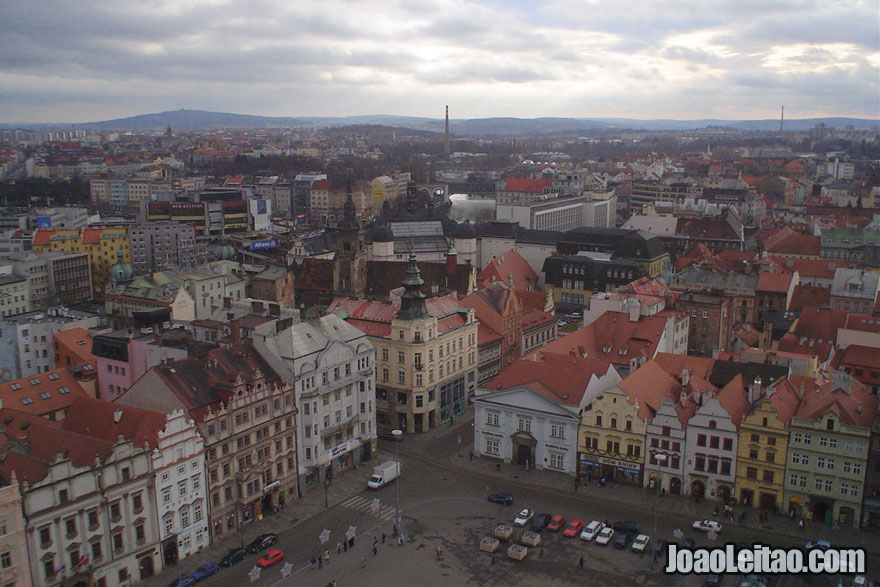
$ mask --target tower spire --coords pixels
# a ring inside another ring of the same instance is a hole
[[[425,283],[420,275],[420,271],[417,265],[417,258],[414,250],[409,257],[409,266],[406,272],[406,276],[402,282],[405,291],[401,298],[401,307],[396,319],[403,320],[424,320],[429,318],[426,306],[425,296],[421,291],[421,286]]]
[[[445,158],[448,159],[450,155],[450,147],[449,114],[449,108],[446,104],[445,111],[445,131],[444,150]]]

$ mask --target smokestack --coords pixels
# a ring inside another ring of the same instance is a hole
[[[781,108],[781,111],[780,124],[779,130],[780,134],[783,130],[784,116],[784,104]]]
[[[444,149],[445,157],[448,159],[450,155],[450,142],[449,119],[449,108],[447,104],[445,110],[445,132]]]

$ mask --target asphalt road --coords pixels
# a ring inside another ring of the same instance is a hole
[[[655,539],[653,514],[635,513],[630,507],[612,502],[591,501],[572,493],[518,487],[516,478],[502,483],[477,475],[454,473],[427,460],[444,449],[436,445],[417,456],[401,456],[404,471],[399,485],[404,545],[399,547],[391,536],[395,490],[393,485],[374,492],[365,489],[361,494],[299,524],[294,531],[282,533],[277,547],[283,550],[293,574],[283,579],[280,564],[265,570],[252,584],[262,587],[280,585],[324,586],[336,579],[338,586],[403,585],[702,585],[703,577],[667,577],[659,567],[651,569],[650,556],[567,538],[544,531],[542,548],[532,550],[523,562],[507,559],[502,550],[494,555],[479,552],[479,541],[501,521],[510,523],[521,507],[583,520],[633,521],[639,524],[640,530]],[[729,542],[757,542],[763,538],[755,530],[727,524],[718,540],[710,541],[706,535],[690,528],[692,521],[662,511],[662,498],[657,518],[660,538],[671,540],[676,529],[695,539],[698,546]],[[244,561],[204,582],[208,585],[248,585],[251,581],[249,574],[258,557],[250,556]],[[500,506],[486,502],[486,495],[500,490],[515,494],[514,506]],[[335,547],[352,525],[358,534],[353,548],[338,554]],[[327,547],[330,551],[330,562],[322,569],[311,569],[309,559]],[[814,585],[836,585],[836,579],[816,577]],[[800,578],[776,581],[781,586],[804,584]],[[793,538],[772,546],[802,546],[802,542]],[[318,538],[325,529],[330,531],[329,541],[323,546]],[[381,509],[374,513],[371,507],[373,498],[381,501]],[[377,556],[371,553],[374,537],[379,541]],[[723,584],[736,585],[735,578],[727,577]],[[878,561],[869,559],[869,569],[878,567]],[[578,558],[584,556],[584,569],[578,568]],[[380,542],[383,531],[387,542]]]

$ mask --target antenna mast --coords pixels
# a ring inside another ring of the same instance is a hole
[[[784,104],[781,108],[781,113],[779,130],[780,134],[783,130],[784,116]]]

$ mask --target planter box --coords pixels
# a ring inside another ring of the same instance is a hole
[[[526,557],[528,553],[528,549],[524,546],[517,544],[513,544],[508,548],[507,553],[507,557],[517,560],[522,560]]]
[[[492,553],[496,552],[500,547],[500,541],[496,538],[486,536],[481,540],[480,545],[480,551]]]
[[[520,540],[521,544],[531,547],[535,547],[541,544],[541,535],[537,533],[533,532],[525,532],[522,536]]]
[[[505,524],[499,524],[495,529],[493,533],[495,537],[501,540],[509,540],[513,533],[514,529],[513,527]]]

